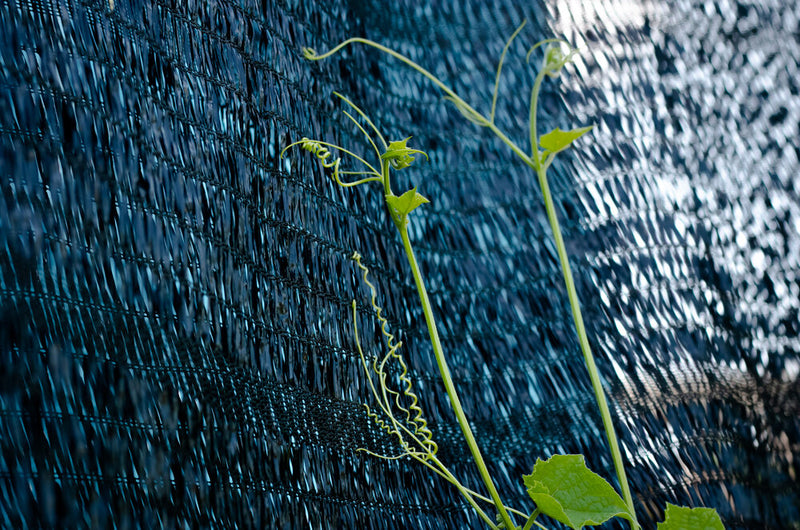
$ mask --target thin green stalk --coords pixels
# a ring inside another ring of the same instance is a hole
[[[435,358],[450,402],[476,465],[492,500],[506,528],[510,529],[516,528],[507,510],[501,500],[484,461],[459,399],[444,355],[430,302],[418,264],[405,226],[398,226],[403,245],[415,282],[425,317]]]
[[[615,469],[622,491],[623,497],[632,516],[636,519],[633,502],[614,426],[597,368],[587,337],[581,311],[580,305],[560,227],[555,212],[555,208],[544,170],[537,171],[545,203],[546,210],[555,242],[572,312],[573,319],[581,348],[600,412],[613,459]],[[638,527],[638,522],[633,524]]]
[[[540,85],[545,72],[541,70],[537,75],[531,100],[531,135],[534,164],[544,201],[546,211],[558,254],[580,347],[582,352],[601,416],[623,498],[633,519],[632,528],[638,527],[633,500],[612,419],[598,371],[586,333],[578,296],[575,286],[569,260],[546,175],[548,165],[538,155],[538,136],[535,126],[535,113]]]
[[[492,102],[489,122],[494,124],[495,113],[502,68],[505,57],[513,41],[521,31],[528,21],[524,20],[520,26],[516,29],[507,41],[499,58],[495,79],[495,84],[493,92]]]
[[[536,161],[535,168],[536,170],[541,165],[539,162],[538,147],[537,124],[537,108],[536,108],[538,96],[544,75],[540,71],[535,80],[531,95],[529,122],[530,131],[531,153],[532,160]]]
[[[526,522],[522,530],[530,530],[533,525],[534,524],[536,524],[541,527],[543,525],[536,523],[536,518],[540,515],[541,511],[537,508],[529,517]]]
[[[384,191],[384,196],[389,196],[392,192],[391,188],[390,173],[390,162],[387,160],[382,160],[381,165],[381,171],[383,179]],[[400,229],[399,225],[397,229]]]

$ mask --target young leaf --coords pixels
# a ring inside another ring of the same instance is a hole
[[[403,140],[390,142],[384,155],[382,155],[385,159],[390,159],[394,157],[405,155],[408,150],[407,143],[411,137],[409,136]]]
[[[400,195],[402,196],[388,195],[386,197],[387,203],[391,210],[399,216],[404,217],[422,204],[430,202],[429,200],[417,192],[415,187]]]
[[[668,503],[665,514],[665,521],[657,524],[657,530],[725,530],[724,526],[716,510],[709,508],[692,508],[676,506]]]
[[[607,481],[587,468],[583,455],[555,455],[546,461],[538,459],[531,475],[522,476],[530,496],[542,513],[577,530],[585,526],[599,525],[612,518],[618,516],[633,520],[624,501]]]
[[[427,159],[427,154],[419,150],[408,148],[406,144],[411,137],[408,137],[403,140],[390,142],[384,154],[381,155],[381,159],[389,161],[395,169],[403,169],[409,167],[415,160],[414,154],[423,154]]]
[[[558,128],[544,135],[540,139],[540,146],[551,153],[556,153],[567,148],[570,144],[593,128],[593,126],[588,126],[568,131],[562,131]]]

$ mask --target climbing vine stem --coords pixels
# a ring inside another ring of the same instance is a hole
[[[577,336],[602,420],[609,447],[623,498],[632,517],[632,526],[638,526],[635,514],[635,508],[614,425],[600,377],[586,332],[579,299],[556,211],[546,174],[547,169],[551,160],[537,155],[533,168],[536,172],[543,197],[546,212],[553,236],[567,292]],[[545,67],[537,74],[531,100],[531,108],[536,109],[541,81],[551,70]],[[535,120],[535,111],[532,111],[531,135],[534,153],[538,150],[539,140]],[[563,63],[558,68],[563,67]]]
[[[483,481],[495,506],[499,513],[506,528],[515,528],[507,509],[502,502],[487,468],[477,443],[468,422],[453,382],[450,372],[441,344],[432,309],[424,283],[408,234],[407,228],[403,227],[400,231],[404,249],[412,272],[423,309],[435,357],[445,389],[458,422]]]

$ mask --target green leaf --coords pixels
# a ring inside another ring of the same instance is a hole
[[[430,202],[429,200],[417,192],[415,187],[400,195],[402,196],[388,195],[386,197],[386,201],[393,213],[400,217],[405,217],[412,211],[422,204]]]
[[[414,154],[423,154],[427,159],[427,154],[419,150],[408,148],[407,143],[411,137],[408,137],[403,140],[390,142],[385,152],[381,155],[381,159],[389,161],[395,169],[403,169],[410,166],[415,160]]]
[[[530,496],[542,513],[577,530],[584,526],[592,526],[601,524],[614,517],[618,516],[633,520],[624,501],[607,481],[587,468],[583,455],[555,455],[545,461],[538,459],[531,475],[522,476]]]
[[[555,153],[559,152],[567,148],[570,144],[593,128],[593,126],[589,126],[567,131],[562,131],[558,128],[544,135],[540,139],[540,143],[541,147],[550,152]]]
[[[657,530],[726,530],[716,510],[709,508],[692,508],[676,506],[668,503],[667,505],[664,522],[658,523]]]
[[[408,140],[412,137],[409,136],[403,140],[390,142],[388,147],[382,158],[386,159],[405,154],[408,149],[407,144]]]

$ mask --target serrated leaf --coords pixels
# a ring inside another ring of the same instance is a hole
[[[587,468],[583,455],[555,455],[545,461],[538,459],[531,475],[522,476],[530,496],[542,513],[577,530],[585,526],[599,525],[612,518],[618,516],[633,520],[624,501],[607,481]]]
[[[678,506],[668,503],[665,514],[665,521],[657,524],[657,530],[726,530],[716,510],[709,508],[691,508]]]
[[[565,149],[578,138],[582,136],[593,128],[593,126],[589,126],[567,131],[562,131],[558,128],[544,135],[540,139],[540,146],[544,149],[552,153],[556,153]]]
[[[417,192],[415,187],[400,195],[402,196],[388,195],[386,196],[386,200],[389,207],[399,216],[404,217],[422,204],[430,202],[427,198]]]

